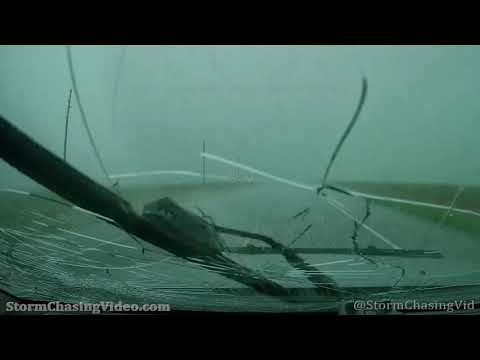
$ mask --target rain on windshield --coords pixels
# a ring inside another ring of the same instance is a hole
[[[17,155],[3,147],[0,168],[0,289],[5,296],[36,301],[59,301],[63,303],[98,303],[104,301],[138,304],[169,304],[172,309],[238,312],[273,312],[332,311],[356,299],[478,300],[480,213],[478,179],[475,156],[480,108],[477,97],[480,72],[476,69],[480,48],[469,46],[1,46],[0,51],[0,114],[8,128],[13,127],[69,166],[46,162],[52,177],[41,182],[33,169],[28,177]],[[89,199],[99,198],[98,188],[107,189],[114,201],[127,201],[128,213],[143,225],[130,228],[131,222],[112,217],[113,209],[89,209]],[[53,181],[74,168],[99,186],[85,190],[75,176],[69,184]]]

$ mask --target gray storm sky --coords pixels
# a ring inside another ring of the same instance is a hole
[[[360,94],[362,75],[369,79],[369,92],[365,106],[357,125],[345,145],[331,174],[333,179],[350,180],[445,182],[464,184],[479,184],[480,172],[477,157],[480,129],[480,68],[480,47],[476,46],[126,46],[120,73],[121,46],[72,46],[72,53],[79,89],[91,129],[110,173],[167,169],[201,170],[202,141],[206,139],[207,151],[243,162],[279,175],[307,182],[320,181],[332,150],[353,113]],[[65,48],[61,46],[0,46],[0,113],[57,154],[62,153],[65,112],[70,83]],[[71,117],[69,161],[82,170],[99,179],[101,175],[81,123],[78,107],[74,102]],[[5,164],[0,164],[0,185],[11,186],[18,183],[20,177]],[[120,74],[115,115],[112,119],[112,105],[116,75]],[[208,170],[228,174],[233,170],[208,162]]]

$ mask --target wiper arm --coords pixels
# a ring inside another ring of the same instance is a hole
[[[288,297],[293,294],[289,290],[222,255],[217,248],[198,241],[193,237],[183,236],[173,227],[165,223],[159,223],[148,218],[137,214],[129,203],[113,192],[99,184],[73,167],[45,148],[0,116],[0,156],[13,167],[43,186],[79,207],[99,215],[110,222],[114,222],[128,233],[136,236],[157,247],[189,261],[193,258],[202,259],[207,263],[224,266],[230,269],[221,274],[253,288],[260,292],[271,296]]]
[[[221,233],[224,233],[240,237],[254,239],[261,241],[267,244],[271,247],[271,250],[282,255],[290,265],[298,270],[305,272],[307,274],[307,278],[316,286],[316,292],[322,295],[337,295],[340,290],[334,280],[321,272],[316,268],[304,260],[294,249],[290,248],[271,238],[263,235],[225,227],[214,225],[215,230]]]

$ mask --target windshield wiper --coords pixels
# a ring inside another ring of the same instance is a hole
[[[136,236],[155,246],[187,260],[195,262],[200,259],[202,265],[209,264],[213,268],[217,266],[224,269],[218,273],[224,276],[251,287],[257,291],[272,296],[279,297],[288,301],[299,301],[292,297],[292,292],[288,289],[243,266],[224,256],[218,248],[193,236],[187,236],[169,223],[137,214],[129,203],[118,195],[88,177],[45,148],[0,116],[0,156],[9,164],[27,176],[63,198],[79,207],[95,214],[101,219],[110,223],[114,223],[129,234]]]

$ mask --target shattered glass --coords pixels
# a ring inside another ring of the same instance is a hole
[[[258,293],[215,272],[172,255],[150,245],[91,215],[57,203],[15,192],[1,191],[1,233],[0,282],[2,290],[21,298],[39,301],[60,301],[68,303],[111,301],[136,304],[167,303],[176,309],[236,311],[316,311],[336,309],[340,304],[350,299],[369,298],[382,298],[389,294],[397,296],[423,296],[422,291],[453,286],[470,286],[478,284],[478,272],[475,259],[469,259],[477,244],[473,238],[454,230],[435,229],[430,224],[373,205],[368,223],[380,233],[393,238],[399,237],[395,224],[402,220],[402,244],[408,248],[418,248],[418,244],[436,244],[430,250],[443,254],[440,258],[369,256],[354,252],[341,254],[301,254],[322,275],[326,275],[334,279],[342,291],[339,298],[303,295],[302,301],[293,304]],[[242,213],[237,217],[225,208],[215,217],[219,203],[197,204],[223,224],[267,235],[286,245],[296,248],[353,250],[352,237],[356,227],[352,221],[314,199],[301,218],[292,213],[276,218],[269,217],[268,209],[255,212],[256,224],[251,226],[250,213],[242,219]],[[228,256],[242,265],[260,272],[267,277],[287,288],[313,288],[307,277],[316,273],[295,269],[279,254],[261,254],[257,255],[232,253]],[[372,234],[359,230],[357,241],[361,248],[391,249]],[[250,239],[240,239],[226,235],[225,240],[230,249],[267,248],[263,243]],[[230,210],[250,201],[249,197],[268,196],[274,191],[270,186],[268,191],[253,190],[230,201]],[[360,215],[363,209],[361,202],[341,199]],[[463,241],[464,247],[452,253],[451,241]],[[310,225],[310,230],[305,232],[305,228]]]
[[[181,258],[123,230],[96,214],[77,207],[44,188],[25,189],[15,187],[13,182],[0,190],[0,290],[18,298],[33,301],[58,301],[66,303],[96,303],[108,301],[135,304],[169,304],[175,310],[281,312],[338,311],[343,304],[360,299],[393,300],[412,299],[444,301],[480,300],[478,258],[480,247],[478,242],[480,209],[475,199],[479,198],[478,187],[451,185],[442,188],[431,185],[347,182],[327,183],[328,170],[320,184],[306,184],[272,174],[252,165],[205,152],[205,143],[201,159],[208,162],[208,172],[197,172],[190,169],[149,171],[147,166],[136,172],[110,175],[102,164],[102,170],[108,178],[107,186],[131,203],[138,215],[150,211],[169,220],[177,216],[194,215],[197,222],[176,222],[187,227],[192,238],[204,227],[222,241],[221,254],[241,267],[226,268],[228,263],[210,263],[204,259]],[[254,278],[266,279],[292,292],[290,299],[270,295],[224,275],[227,271],[236,272],[242,267]],[[329,151],[333,155],[324,168],[329,169],[360,112],[366,94],[362,93],[360,104],[344,136],[336,135],[337,147]],[[115,79],[113,98],[119,97],[119,71]],[[95,145],[92,137],[82,143],[85,148]],[[123,66],[126,50],[122,47],[119,64]],[[152,207],[153,202],[167,205],[161,210]],[[119,111],[113,105],[112,118]]]

